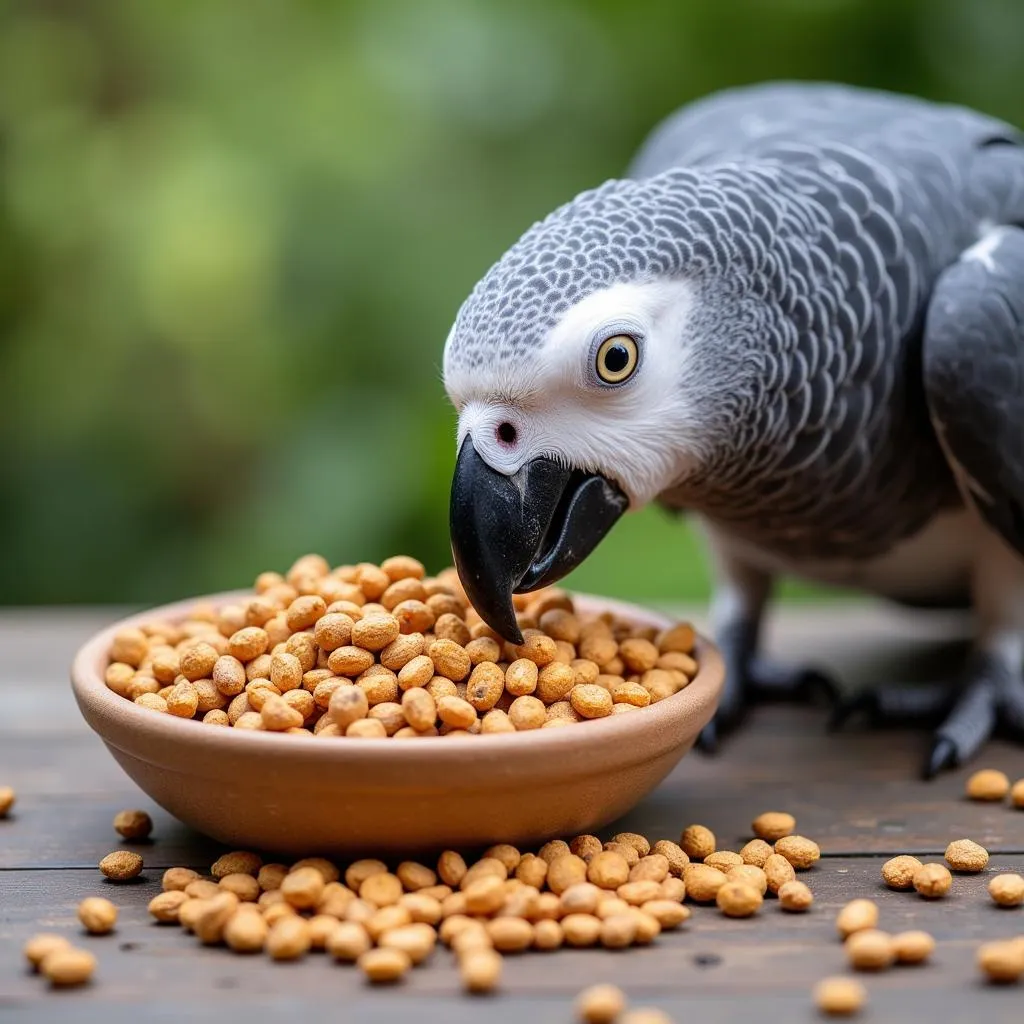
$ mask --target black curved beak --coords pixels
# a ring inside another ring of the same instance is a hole
[[[455,564],[472,604],[487,624],[511,642],[522,643],[511,595],[535,590],[555,582],[581,563],[599,543],[626,509],[629,500],[615,483],[600,475],[569,469],[548,458],[534,458],[511,477],[495,471],[478,455],[468,434],[459,452],[452,485],[450,509],[450,531]]]

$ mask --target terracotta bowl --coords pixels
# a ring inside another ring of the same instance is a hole
[[[195,829],[231,846],[304,855],[409,852],[507,842],[525,844],[593,830],[621,816],[658,785],[688,751],[715,710],[725,672],[715,646],[701,637],[698,642],[699,674],[682,692],[640,711],[554,730],[460,738],[427,738],[407,742],[379,739],[318,741],[294,736],[211,727],[142,709],[108,689],[103,680],[111,640],[117,629],[151,619],[180,620],[195,602],[191,600],[145,612],[112,625],[89,640],[76,655],[72,670],[73,690],[82,713],[127,774],[160,806]],[[578,608],[587,613],[607,609],[638,624],[662,627],[669,621],[654,612],[601,598],[576,596]],[[213,603],[228,603],[237,593],[212,596]]]

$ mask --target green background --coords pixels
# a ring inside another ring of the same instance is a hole
[[[454,457],[454,419],[440,386],[440,354],[453,314],[478,277],[530,223],[580,190],[619,173],[647,131],[678,104],[720,87],[775,77],[836,79],[964,102],[1024,124],[1024,3],[1019,0],[594,0],[365,0],[0,2],[0,602],[156,601],[239,584],[310,549],[342,562],[410,551],[437,568],[447,562],[447,490]],[[647,599],[704,595],[707,575],[695,539],[651,509],[625,520],[572,581],[582,587]]]

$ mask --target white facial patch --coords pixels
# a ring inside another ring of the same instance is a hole
[[[523,356],[522,365],[501,363],[469,370],[459,367],[446,368],[446,388],[460,412],[458,435],[459,445],[468,432],[479,455],[498,472],[512,474],[531,459],[545,455],[575,468],[603,474],[619,482],[635,507],[646,503],[680,475],[690,426],[680,382],[687,372],[687,325],[695,300],[693,284],[684,279],[620,284],[589,294],[560,318],[538,351]],[[625,384],[609,388],[598,381],[591,365],[597,343],[616,333],[631,333],[640,343],[639,367]]]

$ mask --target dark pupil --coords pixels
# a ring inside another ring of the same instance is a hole
[[[616,344],[607,349],[605,355],[605,364],[606,368],[610,373],[615,374],[622,372],[627,367],[629,360],[629,353],[625,346],[621,344]]]

